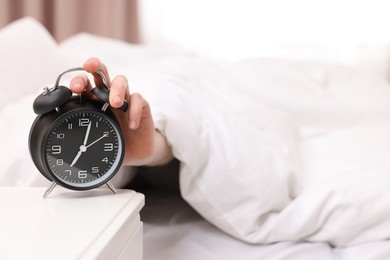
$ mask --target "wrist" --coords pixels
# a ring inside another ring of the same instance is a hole
[[[155,130],[154,139],[154,150],[152,154],[152,155],[147,158],[131,162],[131,165],[136,166],[155,166],[164,165],[168,163],[173,160],[173,156],[172,151],[170,147],[167,142],[166,138],[157,130]]]

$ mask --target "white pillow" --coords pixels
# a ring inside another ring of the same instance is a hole
[[[13,23],[0,30],[0,87],[1,91],[0,100],[0,109],[20,97],[37,91],[41,89],[47,84],[54,81],[53,76],[57,75],[65,66],[57,45],[55,41],[44,27],[36,21],[30,18],[24,18]]]

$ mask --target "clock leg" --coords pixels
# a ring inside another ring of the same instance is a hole
[[[107,182],[106,183],[106,184],[113,193],[116,194],[116,190],[112,183],[109,181]]]
[[[44,198],[46,199],[51,192],[52,192],[55,187],[56,187],[57,183],[56,183],[53,181],[49,188],[46,190],[43,196],[43,198]]]

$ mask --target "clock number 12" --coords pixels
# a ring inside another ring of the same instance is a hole
[[[87,118],[80,118],[79,121],[79,126],[83,127],[87,127],[89,124],[90,120]]]

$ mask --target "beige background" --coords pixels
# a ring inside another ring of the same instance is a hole
[[[0,0],[0,28],[12,21],[25,16],[30,16],[36,19],[46,26],[56,40],[60,42],[73,34],[80,32],[88,32],[99,35],[115,38],[133,43],[139,43],[139,38],[137,8],[137,0]]]

